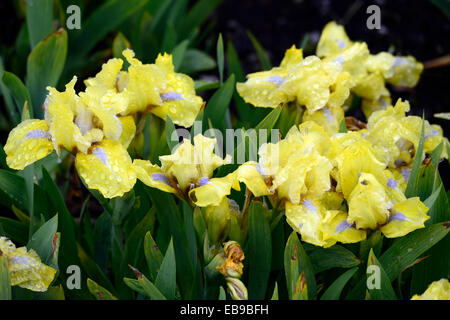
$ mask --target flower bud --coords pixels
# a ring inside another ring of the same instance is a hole
[[[225,280],[227,281],[227,285],[228,291],[231,296],[233,300],[248,300],[248,293],[247,289],[242,281],[238,279],[229,277]]]

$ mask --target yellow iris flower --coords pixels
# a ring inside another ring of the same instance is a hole
[[[367,124],[367,134],[366,139],[375,146],[386,149],[389,156],[388,163],[390,168],[397,168],[410,165],[412,161],[419,144],[422,124],[422,119],[417,116],[406,116],[406,112],[408,112],[410,107],[408,102],[399,99],[395,105],[379,111],[374,112],[370,117]],[[448,139],[443,137],[443,132],[441,127],[437,125],[430,125],[428,121],[424,120],[424,149],[425,153],[431,153],[439,144],[443,139],[446,144]],[[447,157],[445,150],[442,157]]]
[[[10,240],[4,237],[0,237],[0,255],[6,256],[7,259],[11,285],[20,287],[34,291],[41,292],[46,291],[53,280],[56,273],[56,270],[42,263],[40,258],[35,251],[31,249],[27,251],[26,247],[17,248]]]
[[[213,172],[216,168],[231,162],[231,157],[228,155],[223,159],[214,153],[216,139],[198,135],[194,137],[194,145],[186,138],[171,155],[160,156],[161,167],[152,164],[148,161],[135,159],[133,164],[137,173],[137,178],[147,185],[161,190],[166,192],[175,193],[185,197],[188,196],[192,203],[202,207],[219,205],[226,196],[230,194],[232,188],[236,190],[240,190],[239,183],[237,179],[237,172],[231,173],[224,177],[218,178],[212,178]]]
[[[410,299],[413,300],[450,300],[450,284],[448,279],[443,278],[438,281],[435,281],[430,284],[426,290],[422,295],[415,295]]]
[[[290,70],[296,65],[302,62],[303,58],[303,54],[302,49],[297,49],[294,44],[290,49],[286,50],[285,55],[279,67],[272,68],[271,70],[267,71],[258,72],[247,75],[247,81],[244,83],[237,83],[236,87],[238,92],[246,102],[259,107],[269,107],[274,108],[282,103],[286,103],[295,100],[295,95],[289,95],[283,87],[283,85]]]
[[[390,103],[390,95],[385,85],[385,82],[395,85],[413,87],[417,84],[421,73],[423,69],[423,65],[411,56],[395,56],[386,52],[381,52],[375,55],[371,55],[365,43],[352,42],[346,33],[344,28],[333,21],[324,26],[316,51],[317,55],[327,61],[338,61],[344,70],[350,74],[355,84],[351,90],[363,99],[363,109],[367,119],[373,111],[386,108]]]

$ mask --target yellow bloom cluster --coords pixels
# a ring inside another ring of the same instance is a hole
[[[35,291],[46,291],[53,280],[56,273],[56,270],[42,263],[39,257],[35,251],[31,249],[28,252],[26,247],[17,248],[10,240],[4,237],[0,237],[0,255],[6,256],[7,259],[11,285],[13,286],[17,285],[20,287]]]
[[[316,50],[317,55],[327,61],[336,61],[350,74],[354,84],[351,91],[362,98],[362,108],[367,118],[370,116],[373,111],[380,110],[386,108],[391,102],[390,94],[385,85],[386,82],[393,85],[410,87],[414,87],[417,83],[424,66],[412,56],[395,56],[387,52],[381,52],[375,55],[370,54],[366,43],[362,42],[352,42],[349,38],[342,26],[338,25],[334,22],[330,22],[324,28]]]
[[[352,92],[362,98],[362,107],[367,119],[373,111],[384,109],[391,103],[390,94],[385,85],[386,81],[391,84],[412,87],[417,84],[423,65],[410,56],[404,57],[392,55],[386,52],[371,55],[365,42],[352,42],[348,37],[343,27],[338,25],[334,22],[330,22],[324,27],[317,49],[316,56],[310,56],[303,58],[302,50],[293,46],[287,50],[280,66],[265,71],[248,74],[246,83],[237,83],[237,90],[246,102],[258,107],[275,107],[279,105],[295,101],[306,108],[306,112],[303,117],[303,121],[312,120],[327,128],[329,132],[333,133],[337,132],[344,115],[342,108],[350,100]]]
[[[410,299],[413,300],[450,300],[450,284],[448,280],[449,279],[440,279],[442,280],[432,282],[422,295],[415,295]]]
[[[378,136],[377,127],[356,131],[331,135],[322,127],[312,121],[306,121],[297,127],[293,126],[284,139],[276,143],[263,144],[259,150],[259,162],[247,162],[238,169],[238,179],[246,184],[255,196],[269,195],[275,202],[284,203],[286,218],[291,227],[299,233],[304,241],[318,246],[329,247],[337,242],[348,243],[357,242],[366,238],[367,231],[378,229],[387,237],[400,237],[416,229],[424,227],[424,222],[429,219],[427,215],[428,209],[418,197],[408,198],[404,195],[407,179],[401,175],[411,167],[411,160],[400,163],[389,156],[392,141],[409,138],[415,143],[420,139],[420,129],[411,130],[410,136],[403,138],[400,132],[387,130],[383,136]],[[399,101],[396,106],[374,113],[369,120],[369,124],[383,120],[388,114],[405,107],[407,103]],[[414,117],[406,117],[403,113],[399,123],[405,123],[405,132],[408,128],[407,123],[414,122]],[[442,140],[442,134],[439,139],[431,144],[435,145]]]
[[[11,131],[4,149],[7,155],[7,165],[14,169],[21,170],[28,165],[48,155],[55,150],[59,156],[61,147],[76,154],[76,168],[90,189],[98,189],[105,197],[110,198],[122,195],[134,186],[136,179],[136,173],[127,149],[135,135],[137,113],[150,112],[164,119],[169,115],[175,124],[188,127],[192,125],[203,103],[202,99],[195,94],[194,81],[186,75],[174,72],[171,54],[158,55],[155,64],[144,64],[135,58],[132,50],[128,49],[122,52],[130,65],[127,71],[122,70],[123,60],[117,58],[111,59],[103,65],[102,69],[95,77],[85,80],[86,90],[77,94],[74,88],[77,78],[75,77],[67,84],[65,92],[58,92],[55,88],[47,87],[49,92],[44,104],[45,108],[45,120],[33,119],[24,121]]]

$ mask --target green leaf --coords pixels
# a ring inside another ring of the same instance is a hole
[[[223,43],[222,34],[219,34],[219,39],[218,37],[216,52],[217,50],[217,61],[219,73],[220,82],[221,84],[223,83],[223,79],[224,61],[224,48]]]
[[[149,266],[150,278],[153,282],[156,278],[162,263],[163,259],[161,252],[152,237],[150,232],[147,232],[144,239],[144,251],[147,262],[148,268]]]
[[[7,257],[0,251],[0,300],[11,300],[11,289],[9,273]]]
[[[380,263],[374,254],[371,248],[369,255],[367,266],[367,282],[369,294],[372,300],[397,300],[397,298],[391,284],[391,281]],[[373,285],[373,289],[370,285],[369,284]],[[379,288],[376,286],[379,285]]]
[[[275,284],[274,290],[272,295],[271,300],[279,300],[278,288],[278,284],[276,281]]]
[[[117,298],[110,292],[106,289],[101,286],[91,279],[89,277],[87,280],[87,286],[92,295],[98,300],[117,300]]]
[[[28,208],[27,201],[27,195],[24,191],[26,187],[25,182],[23,178],[13,173],[6,170],[0,169],[0,199],[2,199],[2,205],[9,206],[13,204],[20,209],[24,209]]]
[[[184,299],[194,299],[199,298],[201,285],[200,270],[197,258],[193,259],[192,253],[190,252],[187,237],[183,227],[183,223],[180,212],[174,200],[173,195],[151,188],[146,188],[147,191],[156,209],[157,217],[161,226],[168,229],[163,229],[166,237],[169,233],[173,238],[173,242],[177,263],[177,277],[179,280],[181,294]],[[165,247],[158,243],[161,250]]]
[[[57,255],[55,258],[55,254],[57,254],[57,242],[55,241],[59,240],[57,233],[58,221],[58,217],[57,213],[54,217],[42,225],[31,237],[27,245],[27,249],[33,249],[40,257],[43,263],[51,266],[54,268],[58,268],[57,264],[52,263],[55,261],[57,262]]]
[[[197,72],[210,70],[216,68],[216,62],[207,54],[199,50],[195,49],[186,49],[184,56],[179,69],[179,72],[187,74],[191,74]]]
[[[3,60],[1,56],[0,59],[0,91],[3,97],[4,101],[7,111],[8,116],[13,125],[17,125],[20,121],[20,115],[18,111],[17,113],[17,109],[10,94],[10,91],[4,83],[2,79],[5,71],[4,69]]]
[[[211,120],[212,128],[219,129],[223,128],[223,120],[227,109],[228,109],[234,90],[235,81],[234,79],[234,75],[231,75],[221,88],[213,95],[207,104],[204,110],[203,119],[203,130],[207,130],[208,120]]]
[[[184,39],[190,35],[194,29],[202,24],[206,20],[216,7],[220,4],[222,0],[201,0],[196,2],[192,8],[188,12],[180,23],[177,29],[177,33],[179,34],[180,39]]]
[[[450,232],[450,222],[444,222],[431,225],[423,229],[420,229],[400,238],[396,239],[393,243],[381,256],[379,260],[391,282],[395,280],[403,270],[414,262],[425,252],[445,237]],[[359,282],[348,295],[348,299],[362,299],[364,295],[366,284],[365,279]]]
[[[328,248],[314,247],[314,249],[307,252],[313,266],[315,273],[319,273],[323,271],[328,270],[332,268],[351,268],[357,266],[361,261],[349,250],[339,245],[335,245]]]
[[[178,144],[179,143],[178,139],[175,141],[172,140],[172,136],[174,135],[174,131],[177,137],[179,136],[176,133],[176,129],[172,120],[168,114],[166,117],[166,123],[165,127],[166,133],[166,138],[167,144],[170,150],[173,151],[174,151],[174,149]]]
[[[347,283],[352,277],[356,272],[359,268],[353,268],[348,270],[338,277],[327,289],[321,297],[321,300],[339,300],[341,292]]]
[[[172,52],[173,58],[174,71],[177,72],[178,72],[184,58],[187,48],[189,44],[189,40],[184,40],[175,47]]]
[[[116,58],[122,58],[122,53],[125,49],[130,48],[131,48],[131,45],[127,38],[120,32],[116,35],[116,36],[113,41],[112,49],[113,55]],[[124,63],[124,69],[126,68],[125,61]]]
[[[5,236],[11,239],[14,243],[22,245],[26,244],[28,240],[28,224],[23,223],[9,218],[4,217],[0,217],[0,233]]]
[[[34,163],[24,168],[23,172],[25,180],[25,188],[27,196],[27,207],[30,218],[29,232],[30,238],[34,232],[39,228],[40,224],[40,218],[39,213],[35,212],[34,207]]]
[[[114,288],[110,281],[99,267],[78,243],[77,247],[80,266],[81,266],[87,277],[93,279],[104,287],[108,289],[109,291],[114,292]],[[61,275],[65,273],[62,271]],[[61,255],[62,257],[65,255]]]
[[[450,267],[450,235],[447,235],[437,244],[422,255],[428,258],[418,264],[413,266],[410,294],[420,294],[425,291],[429,284],[434,281],[439,280],[442,278],[447,278]],[[436,173],[434,184],[437,188],[424,203],[429,209],[428,214],[431,218],[424,224],[427,225],[441,222],[450,221],[449,201],[442,181],[438,173],[431,166],[430,171]]]
[[[221,301],[226,300],[226,293],[223,287],[221,286],[220,285],[219,292],[219,296],[218,300]]]
[[[284,260],[285,274],[289,298],[292,300],[296,295],[297,282],[301,273],[303,273],[306,280],[306,284],[309,296],[308,299],[315,299],[316,293],[316,284],[314,274],[314,270],[310,260],[299,240],[296,232],[294,230],[289,237],[286,246],[284,254]]]
[[[41,107],[43,104],[45,99],[47,86],[55,87],[57,84],[64,67],[67,53],[67,32],[63,29],[61,29],[53,33],[36,45],[28,57],[27,62],[27,72],[26,85],[30,94],[33,108],[33,115],[37,118],[43,118],[43,111]]]
[[[26,20],[28,28],[28,32],[31,46],[33,48],[43,39],[52,32],[53,26],[53,0],[26,0]]]
[[[153,300],[166,300],[166,297],[159,291],[155,285],[151,282],[141,273],[136,269],[130,266],[136,274],[137,280],[128,278],[123,279],[126,285],[132,289],[138,292],[147,296]]]
[[[253,201],[250,205],[249,209],[248,226],[249,224],[248,235],[248,244],[249,280],[248,289],[249,295],[249,299],[256,299],[261,300],[265,298],[271,268],[272,250],[271,245],[272,247],[271,233],[265,210],[260,202]]]
[[[96,43],[102,39],[112,30],[117,27],[130,16],[144,6],[148,0],[137,0],[130,2],[119,0],[107,0],[89,16],[86,20],[82,22],[82,27],[79,31],[74,32],[73,39],[71,39],[71,48],[74,48],[74,53],[78,59],[85,56],[94,47]]]
[[[173,242],[171,239],[169,246],[167,250],[159,271],[156,278],[155,283],[156,286],[160,291],[168,300],[172,300],[175,298],[176,286],[176,268],[175,255],[173,246]]]
[[[422,120],[421,134],[418,147],[416,151],[410,175],[405,192],[405,196],[408,198],[414,196],[413,191],[418,181],[418,176],[420,166],[422,162],[423,153],[424,149],[424,120]]]
[[[24,84],[22,82],[15,74],[5,71],[2,78],[3,82],[9,89],[16,103],[18,109],[21,114],[24,106],[25,102],[28,101],[28,105],[31,111],[33,110],[31,102],[28,91]],[[30,116],[32,117],[32,113]]]
[[[220,87],[220,82],[216,81],[210,81],[200,80],[196,80],[194,86],[197,93],[199,92],[211,90],[216,89]]]
[[[264,70],[270,70],[272,67],[272,65],[267,55],[267,54],[262,46],[256,38],[251,32],[247,30],[247,34],[251,41],[257,54],[259,60],[262,68]]]
[[[348,132],[347,129],[346,125],[345,118],[341,120],[339,127],[339,133],[344,133]]]
[[[72,216],[69,212],[64,202],[64,200],[58,188],[49,174],[46,169],[42,166],[42,177],[43,175],[42,185],[49,197],[51,203],[58,213],[58,229],[61,233],[61,250],[64,254],[59,257],[59,269],[65,271],[69,265],[79,265],[78,253],[75,232],[75,222]],[[66,275],[64,271],[61,274],[65,280]]]

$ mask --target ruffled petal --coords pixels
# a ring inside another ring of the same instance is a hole
[[[127,110],[122,113],[124,115],[135,113],[141,111],[145,111],[147,107],[158,106],[162,104],[162,100],[159,94],[166,88],[167,84],[166,78],[163,71],[159,67],[154,64],[144,64],[134,57],[134,52],[129,49],[123,51],[123,53],[130,65],[128,69],[127,86],[130,101]]]
[[[7,257],[10,280],[12,286],[16,285],[23,288],[33,291],[41,292],[46,291],[56,275],[56,270],[42,263],[40,258],[34,250],[27,251],[26,247],[15,248],[14,244],[6,238],[0,236],[0,247],[2,251]],[[3,252],[5,246],[9,249],[7,252]]]
[[[324,209],[321,205],[319,201],[309,200],[311,199],[305,199],[299,206],[286,201],[286,220],[291,227],[297,232],[301,234],[302,241],[323,247],[329,247],[335,244],[337,240],[331,239],[324,239],[320,226],[321,226],[324,213]]]

